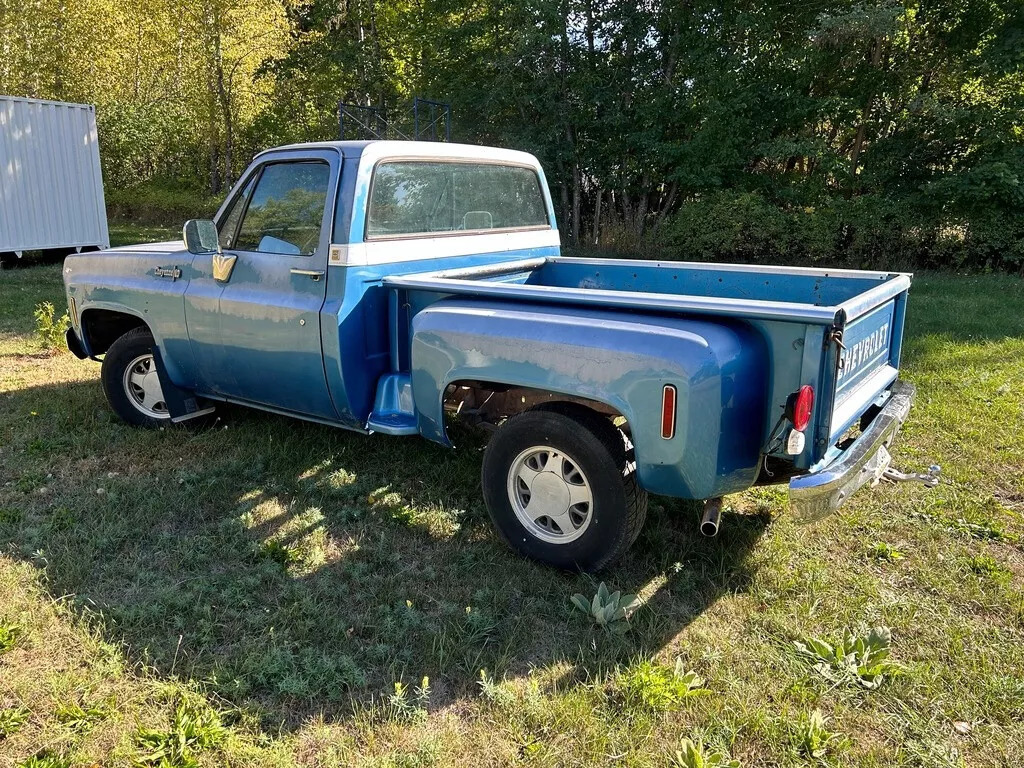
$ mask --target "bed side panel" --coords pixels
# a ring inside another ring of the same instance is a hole
[[[707,498],[749,487],[757,476],[766,395],[768,366],[762,336],[744,324],[637,315],[598,310],[445,299],[419,312],[414,318],[411,357],[413,394],[422,435],[446,444],[442,404],[444,388],[454,381],[478,380],[570,394],[603,402],[623,414],[632,429],[641,485],[652,492],[686,498]],[[669,382],[679,389],[679,411],[675,436],[667,440],[661,437],[661,392]]]

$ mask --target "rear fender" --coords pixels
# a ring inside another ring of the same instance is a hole
[[[611,311],[446,299],[428,307],[413,317],[411,353],[412,387],[419,431],[429,439],[450,445],[445,431],[443,405],[444,388],[455,381],[478,380],[569,395],[603,403],[624,416],[631,429],[641,485],[651,492],[686,498],[709,498],[748,487],[756,480],[760,459],[760,440],[766,415],[767,352],[761,336],[746,324],[630,314]],[[662,390],[669,383],[679,391],[675,434],[669,440],[661,436]]]

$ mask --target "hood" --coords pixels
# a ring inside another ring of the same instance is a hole
[[[185,243],[181,240],[172,240],[163,242],[147,243],[123,246],[112,248],[98,252],[103,255],[110,256],[115,256],[121,254],[134,256],[147,255],[166,255],[183,251],[185,250]]]
[[[121,282],[126,278],[150,275],[159,267],[175,267],[180,269],[191,264],[194,256],[187,251],[182,240],[140,244],[70,255],[65,259],[63,272],[65,284],[69,285],[83,281],[91,285],[102,285],[108,281]]]

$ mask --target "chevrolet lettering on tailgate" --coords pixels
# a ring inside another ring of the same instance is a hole
[[[876,370],[888,364],[891,356],[891,333],[893,314],[893,304],[886,304],[853,321],[846,329],[843,338],[843,346],[840,350],[838,366],[836,394],[838,400],[842,400],[850,394]]]
[[[858,342],[853,346],[844,350],[840,358],[839,375],[840,381],[846,376],[855,373],[858,369],[887,358],[889,343],[889,324],[885,323],[866,338]]]

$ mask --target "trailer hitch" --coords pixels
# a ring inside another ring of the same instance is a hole
[[[915,481],[923,483],[925,487],[934,488],[939,484],[940,480],[941,467],[937,464],[932,464],[926,473],[907,473],[901,472],[891,467],[887,467],[882,474],[882,478],[891,482],[908,482]]]

